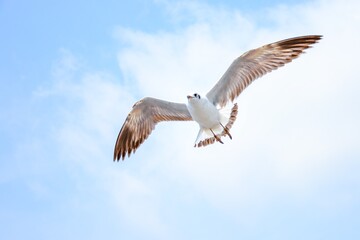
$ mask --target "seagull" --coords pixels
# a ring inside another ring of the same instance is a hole
[[[115,146],[114,153],[114,161],[124,160],[126,156],[130,157],[147,138],[155,127],[157,123],[164,121],[193,121],[197,122],[200,128],[195,143],[194,147],[201,147],[218,142],[223,144],[222,137],[226,137],[233,138],[229,131],[237,117],[238,107],[236,103],[231,107],[231,113],[227,116],[221,112],[229,103],[233,103],[234,101],[246,87],[256,79],[290,62],[321,39],[323,35],[309,35],[286,39],[259,47],[246,52],[239,57],[235,59],[228,69],[212,89],[204,97],[197,93],[187,96],[187,104],[170,102],[150,97],[146,97],[135,103],[127,117],[118,135]],[[206,133],[208,137],[203,140],[199,141],[203,133]]]

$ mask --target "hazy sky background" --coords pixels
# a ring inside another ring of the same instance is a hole
[[[360,2],[356,0],[281,1],[170,1],[164,0],[104,1],[31,1],[1,0],[0,5],[0,81],[0,147],[0,239],[277,239],[360,239],[360,95],[359,65],[360,47]],[[292,63],[254,82],[237,100],[239,107],[238,119],[232,129],[233,140],[199,149],[192,147],[199,127],[194,122],[161,123],[138,151],[124,162],[113,162],[113,148],[119,130],[134,102],[145,96],[150,96],[178,102],[186,102],[186,95],[196,92],[205,95],[237,56],[252,48],[290,37],[309,34],[323,34],[323,40]]]

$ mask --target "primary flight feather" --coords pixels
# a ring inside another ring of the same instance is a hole
[[[150,134],[158,122],[165,121],[189,121],[194,120],[199,124],[200,128],[198,135],[195,141],[195,146],[199,147],[214,143],[216,141],[223,143],[221,139],[224,136],[232,137],[229,131],[236,118],[238,107],[235,103],[228,118],[218,111],[226,106],[229,102],[233,102],[248,85],[256,79],[290,62],[321,39],[322,35],[310,35],[292,38],[265,45],[247,52],[235,59],[225,73],[211,90],[203,97],[196,93],[188,97],[188,103],[175,103],[153,98],[147,97],[135,103],[131,111],[128,115],[118,135],[114,151],[114,160],[124,159],[126,155],[129,156],[141,145]],[[207,133],[211,136],[201,141],[199,140],[203,132]]]

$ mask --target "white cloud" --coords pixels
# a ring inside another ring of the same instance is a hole
[[[83,167],[99,181],[116,207],[122,220],[160,238],[169,238],[169,232],[177,228],[168,222],[162,209],[167,205],[167,189],[178,197],[177,201],[182,202],[194,201],[200,194],[202,199],[240,221],[244,220],[239,213],[252,210],[256,213],[283,194],[292,196],[293,201],[305,200],[323,186],[328,184],[339,166],[350,160],[341,157],[350,152],[359,158],[358,142],[360,114],[356,108],[360,103],[357,94],[360,85],[356,73],[359,48],[360,33],[356,26],[360,25],[358,1],[314,1],[301,5],[269,9],[264,18],[275,24],[262,27],[235,10],[223,9],[219,12],[209,6],[203,11],[192,5],[186,10],[195,16],[192,23],[171,32],[146,33],[134,30],[121,28],[116,30],[116,36],[128,45],[118,53],[119,65],[125,80],[121,82],[108,73],[79,71],[81,67],[72,54],[67,51],[54,73],[56,82],[51,92],[65,96],[71,107],[62,109],[63,123],[56,133],[64,159]],[[256,81],[238,99],[240,110],[237,121],[232,129],[233,141],[227,140],[224,145],[216,144],[207,148],[196,149],[192,147],[198,130],[196,123],[164,123],[159,125],[149,138],[131,158],[122,163],[112,164],[112,148],[119,128],[137,98],[151,96],[185,103],[187,94],[197,92],[204,95],[222,75],[235,57],[247,50],[277,40],[302,34],[324,34],[324,39],[306,54],[287,66]],[[78,73],[77,80],[73,77],[74,71]],[[177,10],[171,14],[183,14]]]
[[[121,84],[119,80],[109,73],[96,71],[89,72],[86,67],[86,63],[79,60],[71,51],[63,49],[59,60],[55,63],[53,72],[54,82],[50,88],[42,88],[35,93],[38,97],[57,97],[61,99],[62,104],[57,106],[58,114],[61,118],[57,128],[52,133],[57,145],[56,150],[57,156],[66,167],[69,174],[76,180],[73,184],[78,186],[79,195],[85,194],[88,189],[83,187],[94,181],[97,185],[93,187],[96,194],[108,196],[111,205],[119,220],[136,232],[140,229],[143,234],[149,234],[167,240],[166,229],[157,211],[159,207],[155,186],[147,182],[148,178],[142,175],[138,176],[133,176],[137,171],[129,173],[122,168],[121,163],[115,165],[112,161],[113,154],[112,152],[118,131],[126,117],[126,113],[130,110],[135,100],[129,93],[128,87]],[[30,188],[39,193],[44,190],[34,183]]]
[[[175,101],[186,101],[185,96],[195,91],[205,94],[221,75],[234,58],[251,47],[257,47],[283,38],[307,34],[324,34],[324,39],[306,54],[287,66],[258,80],[244,92],[238,100],[240,108],[239,119],[232,130],[234,139],[223,146],[213,146],[202,149],[193,149],[192,144],[197,132],[197,127],[183,127],[177,124],[159,127],[150,138],[154,144],[142,146],[140,152],[149,154],[149,161],[171,162],[163,172],[173,176],[185,176],[180,180],[193,183],[197,191],[201,191],[217,204],[233,202],[232,207],[240,202],[251,202],[266,187],[292,192],[297,195],[312,193],[337,170],[327,167],[328,161],[343,161],[340,156],[350,150],[356,151],[356,140],[353,133],[359,131],[356,123],[359,119],[359,114],[349,107],[343,107],[359,100],[354,91],[359,85],[355,71],[357,62],[356,57],[360,52],[357,43],[360,39],[359,30],[355,28],[360,22],[358,17],[359,3],[352,1],[344,3],[340,1],[318,1],[296,6],[283,6],[269,10],[266,18],[275,24],[271,27],[261,27],[256,29],[255,25],[235,11],[220,12],[220,19],[215,14],[215,10],[207,9],[206,13],[196,12],[196,21],[183,29],[173,32],[151,34],[122,29],[117,33],[131,46],[119,53],[119,64],[123,71],[132,76],[142,94]],[[136,153],[132,160],[140,160]],[[357,121],[348,120],[354,117]]]

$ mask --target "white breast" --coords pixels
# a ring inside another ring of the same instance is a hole
[[[220,117],[219,111],[208,99],[204,98],[199,99],[195,98],[193,98],[188,102],[187,107],[193,119],[194,120],[203,128],[207,129],[212,128],[214,128],[219,125]]]

